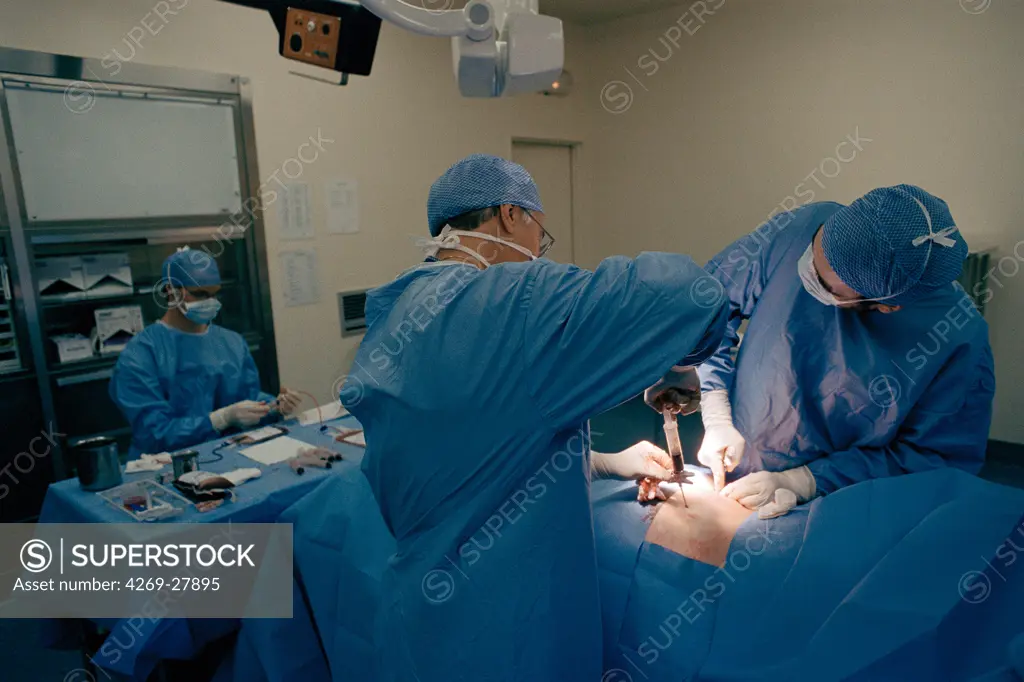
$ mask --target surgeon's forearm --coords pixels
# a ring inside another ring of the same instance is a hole
[[[949,464],[937,451],[919,447],[903,442],[898,442],[888,446],[877,448],[857,448],[836,452],[809,463],[807,467],[814,476],[818,495],[828,494],[847,486],[867,480],[920,472],[941,468]]]
[[[702,364],[698,366],[697,370],[701,385],[702,392],[707,392],[715,390],[729,390],[732,385],[733,375],[735,371],[735,357],[739,342],[738,330],[743,321],[738,315],[733,303],[730,303],[730,318],[727,322],[723,339],[714,353]]]

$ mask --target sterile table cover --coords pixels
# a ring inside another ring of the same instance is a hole
[[[212,620],[163,619],[156,622],[141,618],[142,623],[97,619],[96,624],[111,631],[110,637],[94,658],[94,662],[106,670],[126,676],[130,680],[145,680],[162,659],[190,660],[209,644],[238,630],[241,622],[236,619]],[[238,488],[235,501],[205,513],[190,510],[175,522],[220,523],[230,521],[240,523],[264,523],[276,521],[283,512],[326,480],[330,480],[336,470],[310,468],[301,476],[296,475],[286,463],[263,468],[261,478],[248,481]],[[40,517],[40,523],[130,523],[130,517],[111,507],[96,494],[81,490],[76,478],[50,485]],[[365,451],[361,447],[334,442],[332,434],[320,434],[319,425],[303,426],[286,424],[292,436],[312,444],[329,446],[342,454],[345,459],[357,467]],[[214,449],[223,439],[196,447],[201,469],[220,473],[258,465],[233,448],[221,450],[224,459],[208,463]],[[79,632],[76,624],[69,621],[44,621],[43,644],[53,647],[76,647]],[[308,612],[303,605],[296,602],[294,623],[274,621],[272,625],[284,632],[302,631],[301,614]],[[359,423],[353,416],[329,422],[339,428],[359,428]],[[156,471],[124,476],[125,482],[154,478]],[[171,467],[167,466],[161,471],[170,473]]]

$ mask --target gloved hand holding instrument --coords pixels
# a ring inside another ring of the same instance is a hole
[[[725,472],[734,470],[742,459],[745,447],[745,440],[733,424],[728,392],[724,390],[716,390],[703,393],[700,403],[705,434],[697,456],[699,462],[710,468],[713,474],[715,490],[721,493],[725,484]]]
[[[209,415],[212,424],[216,430],[222,432],[230,428],[246,428],[257,424],[270,412],[270,406],[265,403],[251,400],[243,400],[216,410]]]
[[[286,388],[282,388],[281,392],[275,400],[270,405],[271,410],[276,412],[286,417],[294,413],[302,400],[302,396],[299,392]]]
[[[645,391],[644,396],[645,402],[657,412],[663,413],[666,408],[673,414],[689,415],[696,412],[701,403],[701,391],[699,378],[694,367],[690,366],[674,366],[663,378]]]
[[[642,441],[618,453],[601,453],[593,450],[591,457],[591,464],[594,476],[601,478],[612,478],[645,482],[638,493],[638,501],[645,502],[665,499],[665,495],[656,484],[651,486],[651,482],[676,480],[671,459],[665,451],[648,441]]]

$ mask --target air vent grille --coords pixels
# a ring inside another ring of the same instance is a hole
[[[365,315],[366,291],[359,291],[339,293],[338,298],[339,311],[341,323],[341,333],[342,337],[354,336],[363,333],[367,328]]]

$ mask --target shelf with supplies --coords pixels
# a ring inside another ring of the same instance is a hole
[[[207,254],[215,261],[222,287],[217,296],[223,306],[214,323],[247,338],[264,390],[273,393],[279,387],[263,211],[257,210],[259,177],[250,85],[235,77],[226,78],[205,72],[153,67],[107,80],[104,95],[89,116],[72,115],[62,99],[71,75],[84,73],[89,64],[79,58],[0,48],[0,70],[4,75],[5,106],[0,106],[0,137],[9,153],[0,155],[4,189],[0,204],[0,354],[0,408],[18,416],[7,425],[6,442],[0,444],[0,470],[44,427],[69,436],[39,468],[39,485],[33,490],[27,482],[0,503],[0,522],[28,518],[39,512],[47,480],[60,480],[74,467],[66,446],[78,438],[100,435],[112,436],[126,453],[130,434],[125,418],[110,394],[110,379],[126,345],[167,314],[169,303],[160,289],[167,257],[186,249]],[[168,152],[174,157],[175,169],[168,171]]]
[[[0,375],[22,371],[23,366],[15,324],[15,315],[10,278],[10,271],[5,259],[3,245],[0,241]]]
[[[117,352],[109,355],[61,363],[55,363],[50,366],[49,374],[56,379],[58,386],[68,385],[68,381],[62,381],[63,378],[79,375],[84,376],[98,374],[106,369],[108,378],[118,358]]]
[[[102,356],[95,356],[90,358],[62,363],[52,363],[49,368],[49,375],[55,379],[58,386],[65,386],[108,378],[112,375],[113,370],[120,353],[110,353]],[[250,332],[242,335],[246,342],[251,352],[255,353],[260,348],[261,338],[259,334]]]
[[[141,296],[153,297],[156,284],[135,286],[133,292],[89,297],[52,295],[40,297],[41,305],[45,308],[58,308],[70,305],[103,304],[128,303]],[[226,279],[221,282],[222,290],[240,285],[238,280]]]
[[[35,379],[35,374],[32,370],[25,368],[19,368],[6,371],[0,371],[0,385],[15,383],[20,381],[33,380]]]

